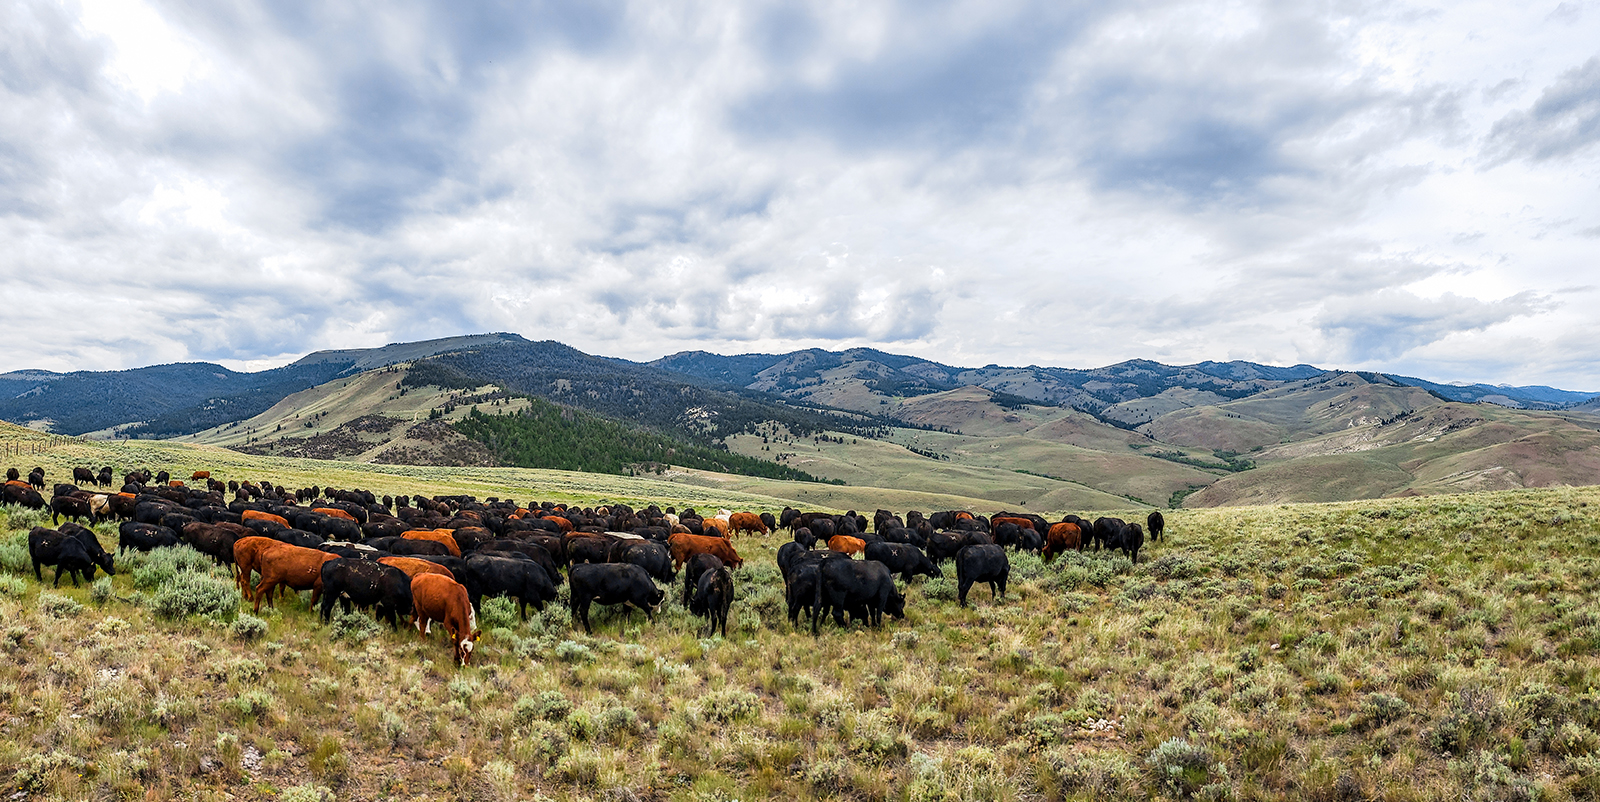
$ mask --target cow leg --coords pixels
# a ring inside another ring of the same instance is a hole
[[[56,567],[57,568],[54,579],[53,587],[59,588],[59,581],[61,577],[62,571],[62,566],[58,564]]]

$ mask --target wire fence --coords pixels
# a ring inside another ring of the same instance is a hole
[[[0,441],[0,459],[31,455],[42,454],[62,445],[72,442],[76,439],[63,436],[48,436],[46,437]]]

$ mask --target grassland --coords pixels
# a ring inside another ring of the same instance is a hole
[[[908,617],[877,630],[798,632],[784,621],[774,537],[736,541],[745,558],[728,638],[699,638],[698,622],[670,600],[658,619],[601,614],[593,638],[571,630],[559,606],[520,622],[507,604],[487,603],[476,665],[457,670],[444,643],[376,630],[357,616],[325,626],[297,599],[258,619],[235,612],[236,597],[221,595],[217,614],[189,616],[188,590],[226,580],[177,554],[122,560],[116,576],[81,588],[40,586],[28,571],[21,536],[40,516],[7,508],[0,534],[0,793],[9,799],[870,799],[1592,799],[1600,789],[1600,488],[1512,491],[1343,503],[1170,511],[1169,535],[1136,566],[1114,554],[1070,554],[1052,565],[1018,555],[1004,602],[975,589],[970,609],[958,608],[950,580],[916,581],[907,588]],[[576,500],[694,497],[699,504],[768,509],[756,495],[652,480],[497,469],[416,469],[260,458],[167,443],[63,445],[40,457],[41,465],[137,464],[393,492],[453,492]]]

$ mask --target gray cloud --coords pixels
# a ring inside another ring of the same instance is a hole
[[[1360,363],[1395,359],[1416,348],[1437,342],[1454,334],[1481,331],[1495,325],[1550,308],[1551,300],[1527,291],[1492,303],[1446,293],[1436,298],[1426,299],[1406,291],[1384,290],[1361,297],[1345,298],[1326,304],[1312,322],[1323,334],[1343,347],[1347,359]]]
[[[1496,161],[1518,158],[1542,161],[1571,156],[1600,142],[1600,57],[1593,57],[1581,65],[1562,73],[1556,81],[1544,89],[1537,101],[1528,109],[1508,114],[1495,123],[1487,139],[1486,152]]]
[[[0,336],[30,344],[3,367],[106,368],[194,358],[240,360],[488,330],[508,330],[638,359],[687,348],[740,351],[878,344],[952,363],[1102,364],[1140,356],[1183,362],[1244,355],[1279,361],[1430,359],[1453,370],[1472,361],[1434,352],[1459,341],[1553,340],[1574,329],[1569,308],[1546,304],[1590,241],[1594,187],[1576,184],[1588,123],[1592,41],[1547,26],[1544,41],[1512,43],[1536,63],[1514,75],[1417,68],[1435,30],[1486,25],[1455,10],[1192,2],[859,4],[549,3],[514,7],[408,2],[366,8],[247,0],[205,3],[154,3],[194,66],[151,87],[125,82],[126,41],[92,29],[56,4],[23,2],[0,34],[0,236],[8,245]],[[1396,299],[1443,280],[1458,295],[1424,302],[1415,320]],[[1466,170],[1486,142],[1515,157],[1483,175]],[[1562,207],[1522,211],[1533,185]],[[1504,219],[1577,221],[1517,233]]]

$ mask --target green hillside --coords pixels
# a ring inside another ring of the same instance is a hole
[[[949,577],[904,585],[907,618],[845,633],[826,623],[819,637],[787,624],[774,553],[782,537],[741,537],[729,637],[708,636],[672,593],[655,619],[597,610],[593,636],[574,630],[560,603],[522,621],[504,601],[486,601],[473,666],[456,669],[441,638],[390,632],[358,614],[326,624],[294,594],[258,618],[241,613],[227,573],[178,554],[120,557],[116,576],[56,591],[33,580],[23,541],[38,514],[0,508],[0,791],[9,799],[291,800],[440,799],[1041,799],[1478,800],[1593,799],[1600,788],[1600,612],[1594,601],[1600,569],[1600,487],[1432,496],[1318,505],[1293,504],[1170,511],[1168,539],[1148,546],[1138,566],[1113,553],[1070,553],[1051,565],[1015,554],[1004,600],[979,587],[961,609]],[[54,472],[76,463],[136,466],[393,492],[462,493],[593,503],[605,499],[771,510],[786,499],[746,494],[743,483],[785,487],[770,480],[725,476],[729,485],[503,468],[421,468],[256,456],[180,443],[71,443],[0,425],[0,443],[36,446],[25,458]],[[904,509],[894,491],[852,499],[852,507]],[[217,589],[215,613],[200,615],[201,589]],[[870,493],[862,488],[808,485],[824,492]],[[114,524],[97,528],[103,544],[115,544]]]

